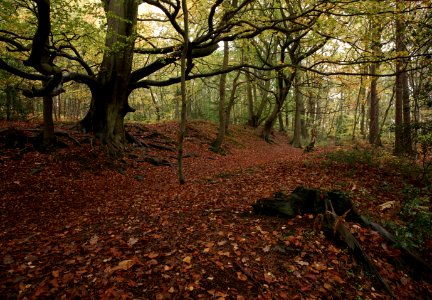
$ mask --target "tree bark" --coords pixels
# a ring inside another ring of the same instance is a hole
[[[230,95],[229,101],[226,107],[225,126],[225,133],[226,131],[227,133],[230,122],[230,120],[231,112],[235,102],[236,96],[237,87],[238,87],[240,83],[238,81],[240,77],[241,71],[238,71],[233,81],[232,88]]]
[[[381,143],[379,133],[379,99],[377,93],[377,77],[373,77],[371,82],[370,91],[370,109],[369,138],[369,143],[375,146],[381,146]],[[370,68],[370,72],[372,76],[376,74],[377,67],[375,63],[373,63]]]
[[[380,137],[379,126],[379,99],[377,89],[377,85],[378,77],[376,76],[379,66],[379,62],[372,62],[370,66],[371,81],[370,88],[370,93],[369,122],[369,144],[376,146],[380,146],[382,145]],[[371,26],[370,30],[372,31],[371,36],[372,40],[372,44],[371,49],[376,59],[379,59],[376,57],[381,51],[381,35],[380,31],[381,29],[376,19],[371,19]]]
[[[254,125],[256,122],[256,120],[254,120],[254,105],[252,87],[252,82],[250,73],[246,69],[246,85],[247,93],[248,113],[248,122],[247,120],[248,125],[254,127]]]
[[[44,96],[43,99],[43,118],[44,122],[43,131],[43,146],[46,147],[50,147],[53,142],[55,138],[54,131],[53,110],[53,100],[51,96]]]
[[[262,135],[265,141],[271,142],[270,137],[271,131],[280,111],[281,111],[284,103],[292,84],[295,75],[295,71],[287,76],[283,74],[283,71],[278,71],[278,93],[276,98],[276,102],[270,114],[264,124]]]
[[[226,81],[227,73],[220,74],[219,93],[219,124],[218,133],[216,138],[212,145],[211,149],[215,152],[221,152],[221,146],[224,140],[225,135],[226,123],[226,94]],[[223,46],[224,44],[224,52],[222,68],[225,69],[228,67],[229,52],[229,48],[228,41],[224,41]]]
[[[178,154],[177,158],[178,164],[178,169],[179,183],[183,184],[186,182],[183,170],[183,145],[184,139],[186,135],[187,101],[187,93],[186,78],[188,71],[188,65],[191,67],[192,63],[189,56],[189,31],[188,10],[186,0],[182,0],[182,6],[184,25],[183,42],[184,44],[181,57],[181,111],[180,126],[178,148]]]
[[[396,63],[396,70],[397,70],[395,82],[395,91],[396,89],[395,96],[395,144],[394,153],[399,156],[403,154],[403,115],[402,111],[403,103],[403,85],[401,73],[402,64],[401,59],[398,59]],[[400,48],[398,38],[396,40],[396,49]],[[396,26],[396,32],[400,26],[397,21]]]
[[[98,76],[98,85],[91,88],[92,94],[92,102],[88,113],[81,123],[83,127],[86,131],[93,131],[98,138],[104,143],[115,153],[123,150],[125,142],[124,118],[128,112],[132,112],[133,110],[128,103],[129,92],[128,87],[130,76],[132,70],[133,52],[134,41],[133,36],[135,32],[137,17],[137,1],[120,0],[107,2],[105,8],[107,16],[107,33],[105,47],[110,50],[105,51],[103,59]]]
[[[409,90],[408,73],[404,70],[401,75],[402,79],[403,89],[402,99],[403,115],[403,146],[405,154],[409,155],[409,156],[413,155],[412,139],[411,124],[411,118],[410,99]]]
[[[356,131],[358,120],[358,112],[361,108],[361,103],[363,103],[366,95],[366,91],[364,83],[364,78],[362,75],[360,81],[360,86],[359,91],[357,97],[356,105],[355,109],[354,120],[352,135],[352,139],[354,142],[356,135]]]
[[[266,80],[268,81],[265,81],[264,86],[260,89],[261,99],[258,108],[253,117],[254,122],[253,127],[258,127],[262,122],[262,116],[265,108],[268,102],[268,98],[270,86],[270,80]]]
[[[293,139],[291,143],[293,147],[300,148],[301,148],[302,125],[302,120],[303,116],[302,113],[304,113],[304,108],[303,97],[300,90],[300,84],[299,73],[295,78],[294,92],[295,96],[295,111],[294,128],[294,132]]]

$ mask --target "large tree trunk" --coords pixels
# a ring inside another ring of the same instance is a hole
[[[92,88],[92,101],[90,109],[88,113],[81,123],[84,129],[88,131],[93,131],[98,138],[104,143],[110,146],[113,151],[122,150],[125,142],[124,118],[128,112],[133,112],[128,103],[128,98],[129,94],[128,85],[132,67],[134,39],[130,38],[134,35],[136,23],[138,6],[136,1],[119,0],[105,2],[105,9],[107,17],[107,34],[105,44],[106,48],[98,77],[98,86]]]

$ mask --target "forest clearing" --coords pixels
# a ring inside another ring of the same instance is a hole
[[[65,136],[60,138],[69,146],[49,153],[37,152],[28,143],[25,150],[1,148],[0,229],[0,293],[3,299],[77,299],[323,299],[390,299],[389,294],[381,288],[365,267],[346,247],[325,238],[313,215],[307,214],[290,219],[252,214],[252,204],[279,191],[290,192],[299,186],[343,191],[349,194],[359,211],[387,228],[390,223],[416,236],[399,241],[414,245],[421,239],[422,256],[430,265],[432,244],[428,224],[417,223],[414,229],[406,223],[415,221],[406,209],[418,210],[419,203],[410,204],[414,199],[428,201],[430,219],[430,186],[421,184],[417,173],[394,157],[366,148],[318,146],[316,151],[307,153],[290,145],[285,135],[277,132],[273,134],[274,144],[267,143],[258,136],[256,130],[242,126],[234,127],[225,144],[225,156],[208,150],[217,133],[217,125],[195,120],[189,124],[185,141],[185,185],[178,184],[175,145],[179,124],[171,122],[154,125],[132,125],[128,127],[146,146],[135,146],[121,161],[114,161],[106,156],[102,146],[91,142],[92,136],[70,130],[70,125],[61,125],[81,146]],[[349,228],[364,247],[376,267],[398,299],[431,299],[432,283],[425,278],[415,278],[406,267],[397,264],[401,251],[385,242],[376,231],[347,222]],[[15,127],[25,129],[26,123],[17,123]],[[158,167],[153,162],[165,162]]]

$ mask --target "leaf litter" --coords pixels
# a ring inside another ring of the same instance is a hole
[[[373,194],[385,204],[400,198],[403,182],[391,173],[386,180],[394,187],[384,192],[378,188],[383,175],[368,169],[359,170],[356,176],[342,166],[327,168],[318,154],[304,154],[301,149],[291,148],[285,136],[275,133],[274,144],[264,143],[252,129],[236,128],[225,144],[227,154],[223,156],[209,152],[209,144],[216,135],[215,125],[203,122],[193,122],[185,146],[185,172],[187,184],[178,185],[175,155],[171,151],[153,147],[133,150],[121,165],[123,172],[118,172],[119,165],[93,149],[91,144],[72,145],[67,149],[50,153],[26,152],[17,160],[6,150],[1,149],[0,228],[0,294],[6,299],[82,298],[117,299],[168,299],[173,298],[214,299],[388,299],[387,295],[378,289],[375,282],[346,249],[328,241],[318,229],[314,228],[312,216],[302,216],[289,220],[254,215],[250,212],[252,203],[277,191],[292,191],[298,185],[327,189],[344,187],[355,194],[354,200],[361,203],[360,208],[373,216],[394,218],[390,205],[382,210],[367,197]],[[400,299],[430,299],[432,285],[424,281],[417,281],[393,265],[386,257],[397,257],[398,251],[387,245],[374,232],[351,225],[351,229],[366,248],[380,272]],[[144,126],[140,132],[133,132],[141,139],[156,136],[158,145],[171,145],[176,139],[177,125],[173,123]],[[171,165],[155,166],[143,159],[150,156],[169,161]],[[71,132],[78,140],[80,134]]]

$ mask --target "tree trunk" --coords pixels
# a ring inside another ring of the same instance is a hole
[[[233,81],[232,88],[229,101],[226,107],[225,126],[225,133],[226,131],[227,133],[230,122],[230,119],[231,111],[234,105],[235,101],[236,91],[239,84],[238,81],[240,77],[241,71],[238,71]]]
[[[92,87],[92,101],[90,109],[86,116],[81,123],[84,129],[88,131],[93,131],[100,140],[109,146],[110,150],[114,150],[114,153],[123,150],[125,142],[124,118],[128,112],[134,111],[128,104],[128,99],[129,93],[128,86],[130,75],[132,69],[134,38],[137,16],[137,1],[118,0],[120,1],[110,1],[106,4],[105,8],[107,16],[107,34],[105,44],[106,49],[98,76],[98,86]]]
[[[294,128],[294,132],[293,139],[291,143],[293,147],[300,148],[301,148],[302,123],[302,121],[304,110],[303,97],[300,90],[300,81],[298,73],[295,79],[295,81],[294,94],[295,92],[295,111]]]
[[[43,99],[43,118],[44,122],[43,131],[43,146],[46,147],[50,147],[53,142],[55,138],[54,131],[53,110],[53,100],[51,96],[44,96]]]
[[[395,100],[396,98],[395,119],[395,146],[394,153],[399,156],[406,153],[406,145],[411,143],[411,139],[405,141],[406,138],[410,137],[410,133],[406,136],[407,131],[405,128],[405,118],[409,125],[410,120],[409,115],[409,103],[408,80],[407,73],[405,70],[405,62],[403,58],[398,58],[396,61],[396,76],[395,85],[396,93]],[[396,16],[396,27],[395,25],[396,35],[395,47],[397,53],[405,51],[403,29],[403,21],[400,16]],[[404,4],[400,1],[398,1],[398,8]]]
[[[254,125],[256,122],[256,120],[254,120],[254,105],[252,87],[252,85],[251,76],[247,69],[246,72],[246,85],[247,93],[248,113],[248,125],[254,127]]]
[[[158,123],[161,119],[161,116],[160,107],[152,90],[153,89],[149,89],[150,91],[151,98],[154,105],[155,106],[156,120]]]
[[[191,65],[192,63],[189,56],[189,31],[188,12],[186,0],[182,0],[182,6],[184,25],[184,30],[183,41],[184,45],[183,50],[181,56],[181,111],[180,126],[178,148],[178,169],[179,183],[183,184],[186,182],[183,170],[183,144],[186,133],[187,103],[187,93],[186,78],[188,70],[188,65]]]
[[[357,124],[358,122],[358,112],[360,108],[361,103],[363,102],[366,95],[366,90],[364,84],[364,78],[362,75],[360,81],[360,86],[359,91],[357,97],[356,105],[355,110],[354,121],[352,134],[352,138],[353,142],[355,140]]]
[[[279,131],[280,132],[284,132],[286,131],[284,126],[283,111],[280,111],[278,115]]]
[[[219,127],[217,136],[211,147],[214,152],[220,152],[223,141],[225,136],[226,122],[226,107],[225,103],[226,93],[226,78],[228,74],[224,73],[220,75],[219,94]],[[224,50],[223,63],[222,68],[225,69],[228,67],[229,52],[229,48],[228,41],[224,41],[223,46],[224,44]]]
[[[7,121],[11,121],[12,117],[12,108],[15,96],[14,97],[13,87],[9,86],[6,86],[5,90],[6,96],[6,104],[5,102],[6,108],[6,119]]]
[[[265,107],[268,102],[268,97],[270,86],[270,80],[267,80],[264,85],[264,87],[260,90],[261,98],[260,103],[257,110],[253,114],[252,121],[253,119],[253,123],[251,126],[255,128],[259,126],[262,122],[262,115]]]
[[[366,137],[366,105],[368,97],[367,95],[363,102],[362,100],[361,106],[361,110],[360,115],[361,113],[360,126],[360,132],[364,140]]]
[[[278,116],[278,115],[282,108],[284,103],[292,84],[295,74],[295,72],[291,73],[287,78],[281,70],[278,74],[278,94],[276,98],[276,102],[270,114],[264,124],[262,135],[265,141],[270,142],[270,136],[274,123]]]
[[[369,139],[369,143],[376,146],[380,146],[381,144],[379,133],[379,101],[377,93],[377,77],[373,77],[371,82],[370,93],[370,112]],[[375,63],[373,63],[370,68],[370,72],[373,76],[376,72],[377,67]]]
[[[409,92],[408,75],[407,71],[404,70],[401,75],[402,79],[403,89],[402,99],[403,115],[403,146],[405,154],[409,155],[409,156],[413,155],[412,139],[411,134],[411,118],[410,99]]]

